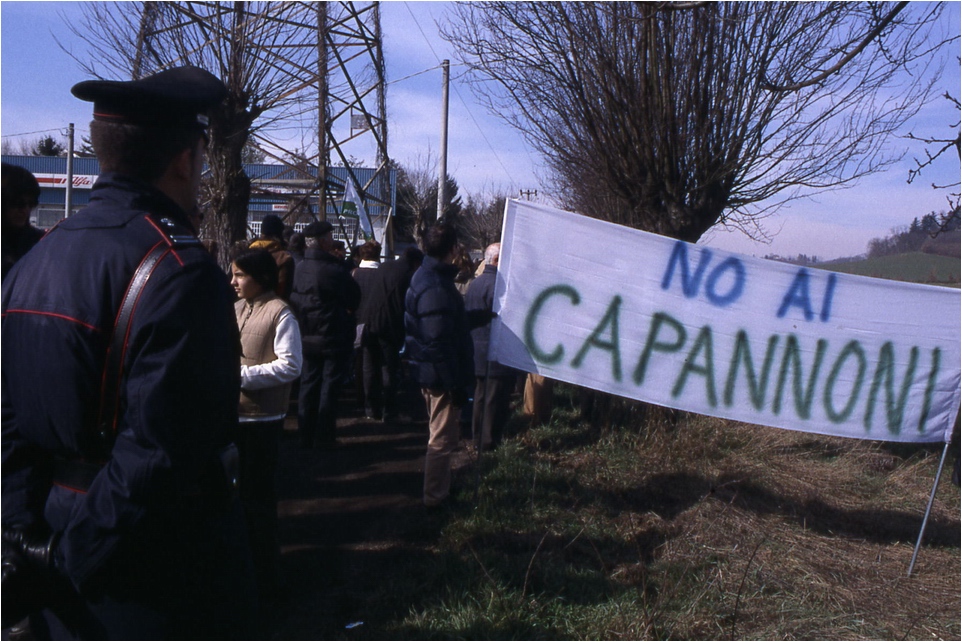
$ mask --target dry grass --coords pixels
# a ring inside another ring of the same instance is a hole
[[[638,544],[640,555],[608,569],[611,581],[626,585],[655,581],[659,587],[658,602],[648,606],[673,622],[647,631],[681,639],[959,639],[960,623],[959,491],[944,476],[913,577],[906,575],[940,455],[940,448],[898,446],[810,435],[686,415],[673,427],[662,427],[639,434],[610,432],[593,447],[543,452],[544,439],[536,433],[521,437],[531,454],[573,474],[578,485],[610,498],[610,506],[577,512],[605,522],[621,541]]]
[[[372,612],[384,612],[366,634],[384,639],[894,639],[960,639],[960,490],[943,478],[914,575],[906,575],[941,451],[939,447],[897,446],[816,436],[687,415],[673,425],[600,430],[581,421],[574,410],[565,411],[563,396],[550,426],[525,431],[516,418],[517,435],[482,461],[481,487],[474,503],[474,466],[459,474],[461,507],[438,522],[440,537],[406,549],[409,563],[378,569],[392,579],[368,596]],[[425,525],[412,519],[406,527],[413,533]]]
[[[938,450],[901,447],[899,455],[883,444],[821,437],[699,417],[687,417],[671,431],[655,430],[637,445],[637,475],[622,478],[626,492],[633,486],[635,495],[658,496],[676,515],[659,528],[666,540],[655,559],[703,570],[703,581],[713,588],[701,596],[702,608],[693,604],[682,637],[774,639],[959,639],[960,571],[958,489],[943,480],[928,526],[926,541],[911,579],[906,574],[938,462]],[[629,523],[642,523],[647,513],[627,513]],[[700,561],[713,560],[707,569]],[[604,469],[595,461],[594,471]]]

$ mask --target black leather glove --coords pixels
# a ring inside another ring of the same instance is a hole
[[[11,527],[4,525],[2,529],[2,626],[6,628],[12,626],[48,605],[57,584],[62,582],[54,568],[53,555],[59,538],[44,525],[35,525],[31,527]]]

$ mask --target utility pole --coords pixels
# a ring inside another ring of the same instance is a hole
[[[74,149],[74,123],[69,123],[68,130],[67,169],[67,178],[65,188],[65,211],[64,218],[70,217],[72,210],[73,169]]]
[[[532,196],[536,199],[538,194],[537,190],[519,190],[519,196],[529,201],[533,200]]]
[[[449,99],[448,95],[449,79],[449,60],[442,60],[443,79],[442,77],[442,116],[440,148],[438,192],[437,217],[439,220],[443,217],[446,205],[447,152],[448,148],[447,140],[448,134],[448,113]]]

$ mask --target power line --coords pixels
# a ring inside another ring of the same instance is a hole
[[[411,16],[413,20],[429,48],[436,59],[440,64],[441,58],[434,49],[430,41],[421,27],[420,23],[414,14],[410,7],[408,2],[404,2],[404,5],[408,12]]]
[[[485,142],[494,155],[499,164],[502,168],[506,176],[511,180],[512,175],[502,160],[499,154],[487,137],[484,131],[474,116],[460,92],[456,84],[454,86],[455,92],[465,108],[472,121],[475,125]]]
[[[53,131],[59,132],[63,135],[64,129],[62,128],[50,128],[52,129],[40,130],[29,132],[2,135],[2,138],[7,138],[32,135],[44,133],[55,132]]]
[[[513,182],[512,175],[502,160],[500,155],[488,138],[483,128],[481,127],[467,103],[461,94],[455,83],[454,89],[459,99],[481,136],[508,178],[509,182]],[[404,2],[404,5],[435,58],[439,63],[440,68],[441,59],[428,38],[425,33],[410,7],[408,2]],[[415,75],[429,71],[431,69],[416,73]]]
[[[425,73],[439,69],[443,66],[439,64],[433,67],[428,68],[421,71],[410,74],[402,78],[390,81],[385,84],[389,84],[388,85],[400,82],[416,77]]]

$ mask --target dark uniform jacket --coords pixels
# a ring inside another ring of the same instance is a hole
[[[291,307],[297,317],[301,331],[304,356],[332,355],[350,351],[353,347],[356,328],[354,314],[360,302],[360,290],[347,267],[340,259],[318,248],[307,248],[304,259],[297,265],[290,302]]]
[[[228,279],[188,230],[185,212],[163,194],[145,183],[105,173],[93,187],[90,207],[60,223],[14,267],[3,284],[2,359],[2,516],[4,525],[23,526],[44,520],[62,536],[54,557],[59,570],[96,603],[103,594],[128,602],[158,605],[160,611],[190,620],[192,608],[203,612],[218,595],[212,586],[230,583],[237,608],[246,608],[244,587],[249,556],[241,523],[232,518],[219,454],[231,442],[237,425],[239,342]],[[121,300],[138,265],[155,245],[166,249],[137,303],[125,349],[115,435],[99,438],[97,426],[106,353]],[[78,462],[103,466],[86,488],[54,472],[74,469]],[[224,625],[212,610],[204,627]],[[172,242],[171,234],[188,239],[179,247]]]
[[[497,276],[497,266],[491,265],[486,265],[482,274],[472,281],[465,296],[465,305],[471,327],[471,332],[474,348],[474,361],[475,375],[479,377],[507,377],[516,375],[516,370],[495,361],[487,361],[489,349],[494,293]]]
[[[412,266],[405,256],[396,260],[384,262],[375,272],[375,278],[369,293],[365,291],[365,298],[362,302],[363,313],[359,313],[359,319],[366,323],[367,330],[388,340],[400,350],[405,340],[404,321],[404,299],[413,274]]]
[[[356,319],[359,324],[369,325],[377,309],[382,304],[377,301],[378,294],[375,290],[377,286],[378,277],[381,267],[358,267],[352,271],[352,276],[359,286],[361,293],[361,297],[359,306],[357,310]]]
[[[413,377],[422,388],[445,391],[463,390],[473,384],[473,348],[463,299],[453,283],[458,271],[458,267],[443,263],[432,257],[425,257],[424,262],[413,277],[405,299],[406,348]]]

